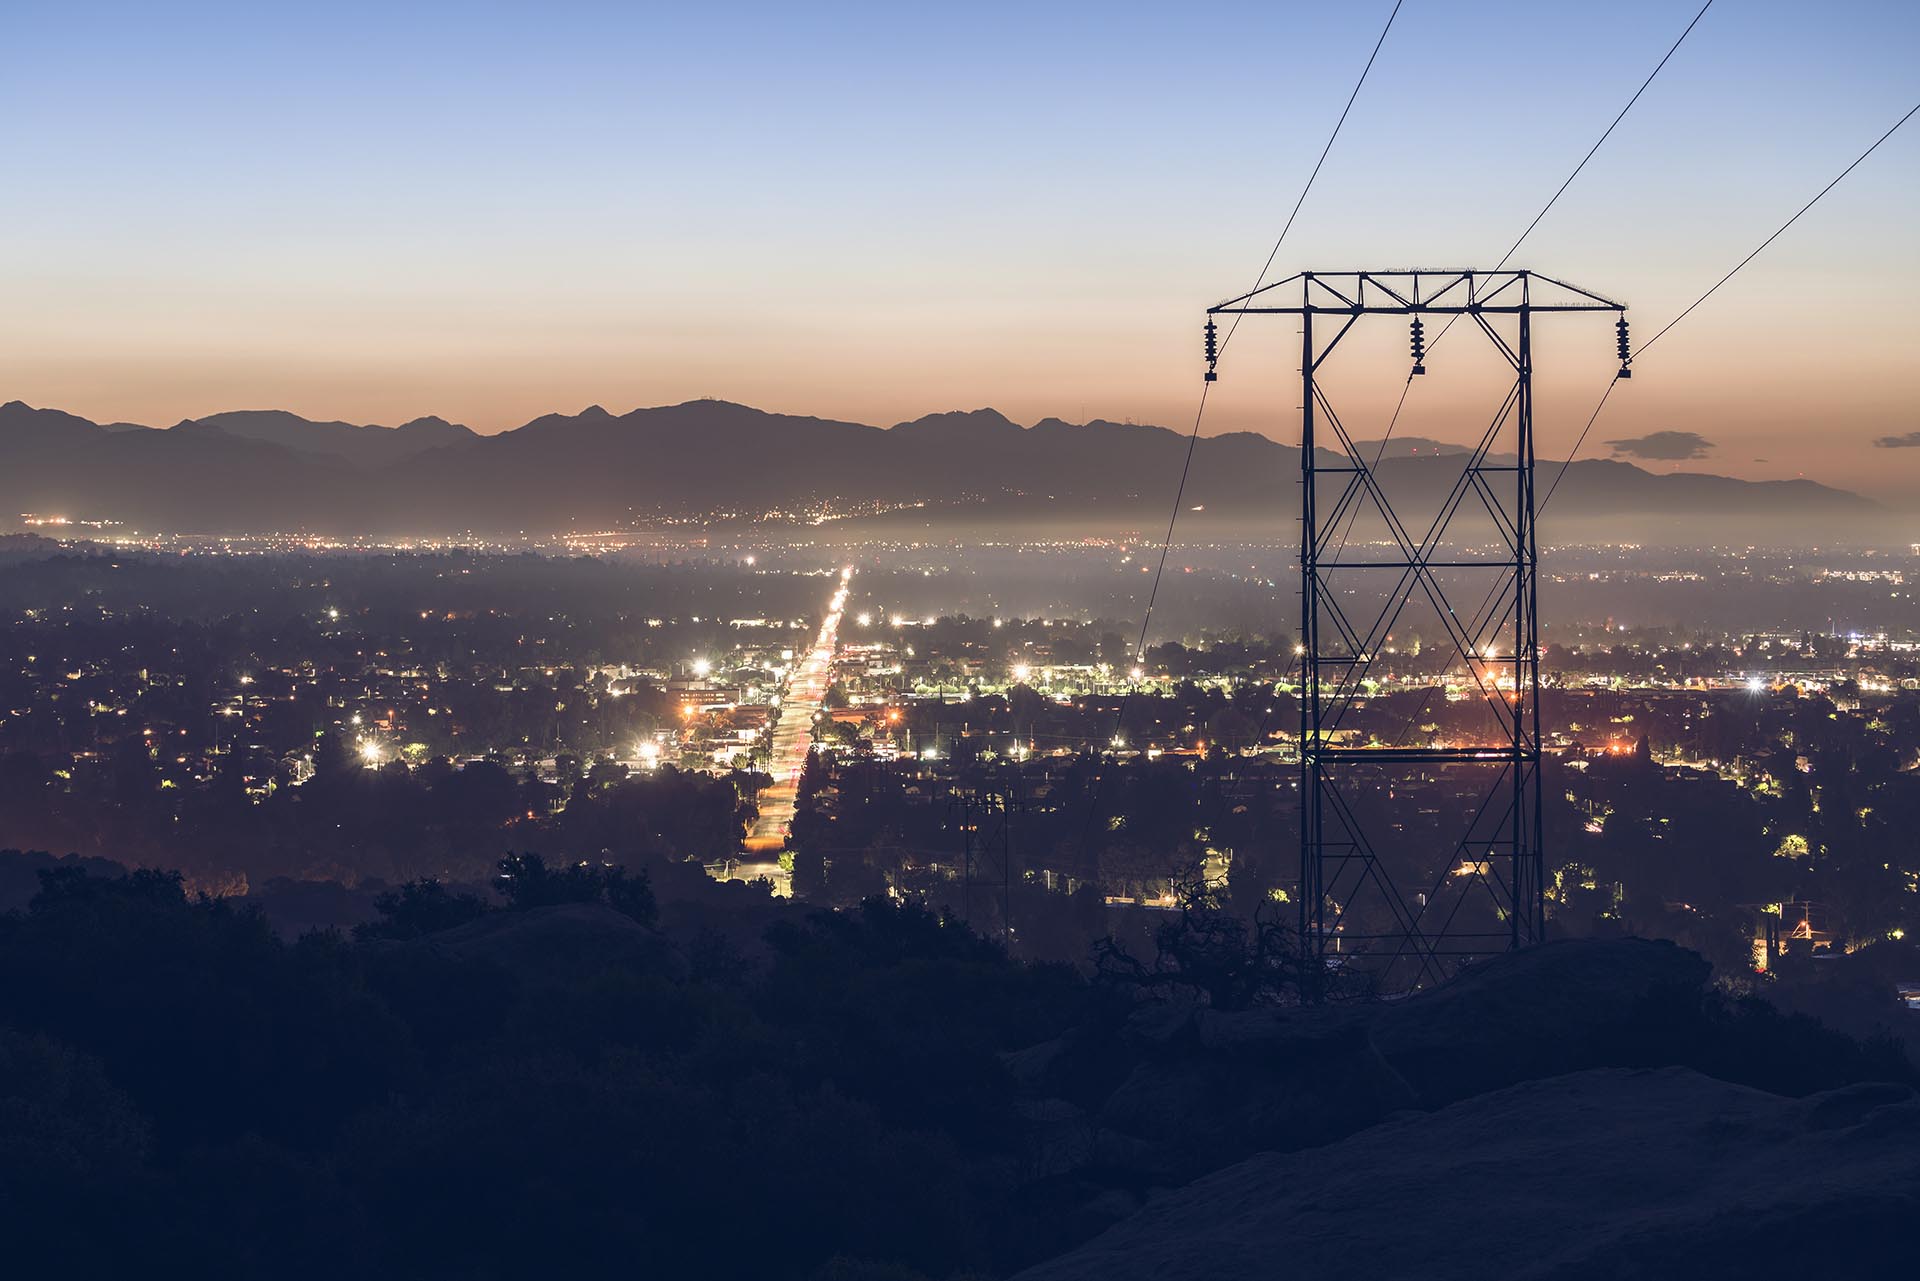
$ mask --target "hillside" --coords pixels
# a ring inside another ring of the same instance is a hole
[[[1084,1246],[1018,1275],[1014,1281],[1233,1281],[1242,1278],[1423,1278],[1742,1277],[1771,1272],[1834,1276],[1867,1271],[1901,1253],[1920,1203],[1920,1098],[1902,1084],[1863,1084],[1792,1100],[1671,1067],[1648,1071],[1596,1070],[1536,1081],[1467,1100],[1437,1112],[1393,1120],[1321,1149],[1255,1156],[1167,1195]]]
[[[963,535],[969,528],[1125,532],[1162,523],[1188,450],[1184,434],[1154,426],[1048,418],[1024,428],[991,409],[931,415],[889,428],[764,411],[717,400],[613,413],[600,407],[543,417],[490,437],[433,417],[391,428],[309,420],[283,411],[225,412],[159,429],[104,424],[15,401],[0,407],[0,502],[13,512],[110,520],[153,532],[294,532],[392,535],[522,531],[537,535],[642,524],[663,517],[780,525],[826,508],[878,522],[881,532],[905,524]],[[1866,498],[1806,481],[1752,482],[1700,473],[1656,474],[1617,460],[1581,460],[1568,468],[1553,517],[1565,531],[1602,526],[1611,536],[1655,537],[1678,520],[1712,523],[1724,533],[1780,534],[1803,530],[1829,537],[1867,532],[1887,514]],[[1298,449],[1245,432],[1203,438],[1194,449],[1183,528],[1192,536],[1289,535],[1299,473]],[[1422,529],[1459,476],[1460,456],[1423,439],[1388,455],[1379,472],[1410,525]],[[1368,518],[1355,536],[1379,535]]]

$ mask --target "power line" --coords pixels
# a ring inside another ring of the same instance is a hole
[[[1543,220],[1637,103],[1705,15],[1714,0],[1705,0],[1701,7],[1615,117],[1499,260],[1493,270],[1501,270]],[[1414,375],[1410,372],[1375,453],[1372,466],[1378,467],[1391,440],[1410,393]],[[1395,741],[1403,741],[1417,724],[1429,705],[1435,687],[1429,687],[1420,704],[1409,717]],[[1332,557],[1338,561],[1357,523],[1362,508],[1356,502]],[[1434,351],[1460,317],[1452,315],[1427,348],[1428,355]],[[1495,593],[1491,593],[1471,622],[1475,637],[1482,624],[1480,620]],[[1604,394],[1586,426],[1589,430],[1607,399]],[[1610,395],[1613,385],[1611,381],[1606,392]]]
[[[1342,110],[1254,282],[1253,292],[1261,287],[1317,179],[1377,59],[1405,0],[1396,1]],[[1181,508],[1212,383],[1205,381],[1190,433],[1168,524],[1133,653],[1133,661],[1138,664],[1144,657],[1146,639]],[[1098,805],[1105,772],[1098,772],[1081,841],[1083,853]],[[1118,738],[1132,690],[1126,691],[1117,707],[1114,738]],[[1243,314],[1236,313],[1218,350],[1223,355],[1239,326]]]
[[[1783,234],[1915,115],[1920,113],[1918,102],[1812,198],[1722,277],[1652,336],[1636,348],[1626,363],[1630,364],[1679,324]],[[1618,378],[1616,374],[1568,454],[1536,511],[1544,509],[1600,414]]]
[[[1182,469],[1166,533],[1143,616],[1143,620],[1132,656],[1136,664],[1143,656],[1149,627],[1170,549],[1171,540],[1181,507],[1197,443],[1197,438],[1212,383],[1204,383],[1193,427],[1188,438]]]
[[[1501,258],[1494,270],[1502,269],[1583,170],[1611,134],[1623,120],[1712,5],[1712,0],[1707,0],[1625,105],[1553,195]],[[1458,316],[1449,320],[1449,327]]]
[[[1562,463],[1553,480],[1535,510],[1536,522],[1540,512],[1549,504],[1558,486],[1601,413],[1612,391],[1620,381],[1616,374],[1610,381],[1591,414]]]
[[[1634,351],[1627,361],[1629,365],[1662,337],[1675,327],[1776,240],[1915,115],[1920,113],[1920,104],[1916,104],[1833,179],[1731,270]],[[1547,490],[1535,509],[1535,519],[1546,508],[1598,419],[1620,379],[1617,372],[1610,380]],[[1436,686],[1430,688],[1401,733],[1402,739],[1424,713]],[[1496,585],[1470,623],[1475,639],[1483,617],[1497,590]]]
[[[1335,143],[1405,0],[1396,0],[1387,20],[1316,162],[1254,282],[1253,293],[1261,287]],[[1133,658],[1136,663],[1143,657],[1145,641],[1183,499],[1211,384],[1203,384],[1202,394],[1190,434],[1170,517]],[[1245,313],[1236,313],[1220,346],[1219,353],[1223,355]]]
[[[1705,2],[1592,146],[1496,264],[1494,272],[1503,268],[1556,204],[1651,85],[1711,7],[1712,0]],[[1372,466],[1379,467],[1410,393],[1413,377],[1410,372],[1376,451]],[[1429,688],[1395,740],[1403,743],[1426,711],[1436,687]],[[1360,505],[1356,503],[1332,557],[1337,563],[1360,516]],[[1578,439],[1583,441],[1611,393],[1615,380],[1611,382]],[[1482,618],[1497,591],[1497,584],[1470,623],[1476,642]],[[1452,315],[1426,349],[1430,355],[1460,317]],[[1559,474],[1535,514],[1546,505],[1559,481]],[[1561,476],[1572,457],[1571,452],[1561,468]]]
[[[1916,104],[1848,166],[1779,228],[1710,288],[1634,352],[1634,359],[1650,347],[1700,305],[1770,245],[1875,151],[1881,145],[1920,110],[1920,104]]]
[[[1319,173],[1327,158],[1374,64],[1404,0],[1397,0],[1343,109],[1314,167],[1256,279],[1252,292],[1259,290]],[[1220,348],[1222,355],[1246,313],[1237,311]]]
[[[1654,81],[1707,12],[1714,0],[1706,0],[1701,7],[1616,116],[1492,269],[1497,272],[1504,267],[1572,184]],[[1410,373],[1377,449],[1373,466],[1378,466],[1391,439],[1408,398],[1414,375]],[[1357,503],[1333,555],[1336,561],[1343,550],[1358,518],[1360,509]],[[1427,348],[1429,355],[1434,351],[1460,317],[1456,314],[1450,317]]]

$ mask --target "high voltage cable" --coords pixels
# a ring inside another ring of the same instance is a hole
[[[1255,281],[1252,292],[1257,292],[1262,285],[1337,139],[1405,0],[1396,0],[1387,20],[1351,93]],[[1137,663],[1142,659],[1151,618],[1181,507],[1211,384],[1204,383],[1194,422],[1188,438],[1180,479],[1177,486],[1169,522],[1132,659]],[[1245,314],[1237,311],[1219,348],[1219,354],[1224,354]]]
[[[1629,365],[1662,337],[1669,332],[1756,258],[1895,133],[1920,111],[1918,102],[1811,199],[1713,285],[1698,297],[1651,337],[1634,350],[1628,360]],[[1617,373],[1609,382],[1556,474],[1553,481],[1535,509],[1535,520],[1549,504],[1620,380]],[[1497,583],[1469,623],[1471,639],[1477,639],[1482,617],[1501,587]],[[1402,740],[1424,712],[1436,687],[1431,687],[1399,736]]]
[[[1624,119],[1711,6],[1713,0],[1707,0],[1614,119],[1540,211],[1502,257],[1494,270],[1502,269],[1513,255],[1579,175],[1611,134]]]
[[[1627,361],[1628,366],[1660,339],[1679,324],[1783,234],[1895,133],[1920,111],[1918,102],[1812,198],[1722,277],[1652,336],[1636,348]],[[1598,417],[1617,379],[1616,375],[1580,434],[1539,506],[1545,507]]]
[[[1634,359],[1655,343],[1763,251],[1874,152],[1881,145],[1920,110],[1920,104],[1916,104],[1848,166],[1779,228],[1724,276],[1634,352]]]
[[[1261,270],[1256,279],[1252,292],[1259,290],[1319,173],[1327,158],[1365,82],[1404,1],[1396,0],[1385,25],[1321,153]],[[1246,312],[1236,312],[1219,352],[1224,353]]]
[[[1614,118],[1491,270],[1501,270],[1549,213],[1652,84],[1711,7],[1713,0],[1706,0]],[[1391,440],[1410,393],[1413,376],[1410,372],[1370,464],[1377,469]],[[1422,717],[1430,703],[1434,686],[1429,688],[1420,705],[1412,712],[1395,741],[1402,742]],[[1336,563],[1341,556],[1362,511],[1356,502],[1332,556]],[[1460,318],[1458,314],[1450,317],[1426,350],[1430,354]],[[1476,640],[1481,619],[1496,593],[1492,593],[1469,622]],[[1590,430],[1614,385],[1612,381],[1586,426]]]
[[[1323,148],[1254,283],[1254,292],[1261,287],[1336,141],[1405,0],[1396,0],[1393,8]],[[1211,384],[1205,383],[1203,388],[1187,447],[1166,533],[1133,657],[1136,663],[1142,658],[1151,617],[1180,511]],[[1218,350],[1223,355],[1245,313],[1236,313]]]
[[[1330,134],[1255,281],[1253,291],[1260,289],[1317,179],[1373,67],[1405,0],[1396,1]],[[1187,446],[1167,528],[1133,654],[1133,663],[1143,660],[1146,640],[1183,500],[1211,385],[1204,383]],[[1236,313],[1218,350],[1223,355],[1238,328],[1244,313]],[[1132,692],[1130,688],[1123,696],[1116,713],[1115,738],[1124,724],[1125,709]],[[1088,830],[1097,807],[1103,774],[1096,774],[1095,791],[1088,808]],[[1082,847],[1087,843],[1083,830]]]
[[[1560,198],[1569,188],[1664,68],[1711,6],[1714,0],[1706,0],[1639,87],[1579,162],[1492,269],[1496,272],[1503,269]],[[1373,466],[1379,466],[1408,398],[1414,375],[1409,373],[1398,401],[1377,449]],[[1427,349],[1430,355],[1460,318],[1457,313],[1448,319]],[[1357,505],[1334,553],[1336,560],[1344,548],[1360,513]]]

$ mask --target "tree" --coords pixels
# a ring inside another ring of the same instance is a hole
[[[1203,883],[1191,880],[1179,886],[1180,908],[1177,916],[1155,929],[1156,956],[1151,966],[1134,957],[1111,935],[1095,945],[1095,972],[1103,982],[1160,991],[1184,990],[1203,996],[1213,1009],[1235,1010],[1290,1001],[1297,998],[1300,974],[1290,934],[1265,904],[1248,920],[1219,909]]]
[[[651,924],[657,916],[657,903],[646,871],[630,876],[624,867],[582,861],[559,869],[550,868],[538,854],[511,854],[500,860],[496,887],[516,910],[567,904],[602,902],[641,924]]]
[[[344,734],[336,728],[321,736],[315,745],[313,755],[315,775],[324,778],[347,776],[360,767],[361,759],[348,743]]]
[[[354,935],[360,939],[413,939],[465,924],[488,911],[488,905],[476,895],[451,891],[438,880],[424,878],[408,882],[378,896],[375,903],[381,919],[355,927]]]

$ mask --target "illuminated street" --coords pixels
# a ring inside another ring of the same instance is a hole
[[[789,893],[789,876],[777,863],[793,818],[799,777],[813,746],[813,722],[832,680],[832,662],[853,569],[843,569],[814,644],[796,664],[783,693],[778,718],[773,730],[768,771],[775,781],[758,795],[759,816],[743,843],[748,857],[742,860],[734,873],[743,880],[765,875],[775,882],[777,894]]]

